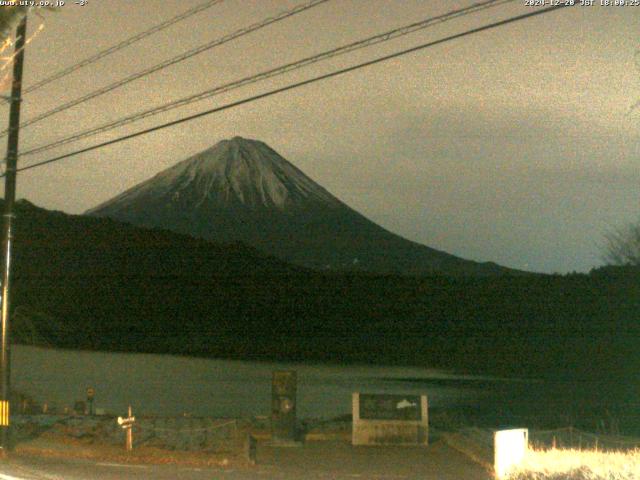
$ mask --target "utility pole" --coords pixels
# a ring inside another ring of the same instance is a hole
[[[13,207],[15,202],[18,146],[20,115],[22,76],[26,35],[27,19],[26,14],[17,27],[13,71],[13,78],[11,94],[5,177],[3,248],[3,267],[0,302],[1,306],[0,340],[0,446],[2,455],[6,455],[10,447],[9,401],[10,395],[10,353],[9,348],[10,320],[9,315],[10,301],[10,278],[12,234]]]

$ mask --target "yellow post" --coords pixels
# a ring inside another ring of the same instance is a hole
[[[9,401],[4,400],[0,400],[0,426],[4,427],[8,427],[9,425]]]
[[[133,447],[133,437],[132,432],[133,428],[133,424],[132,423],[127,427],[126,438],[126,450],[128,451],[132,451]],[[129,404],[128,411],[128,418],[132,418],[132,408]]]

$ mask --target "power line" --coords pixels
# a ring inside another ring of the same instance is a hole
[[[176,125],[265,98],[323,80],[334,77],[411,53],[429,48],[443,43],[526,19],[561,9],[573,5],[567,4],[560,5],[544,8],[479,27],[410,48],[328,73],[253,96],[218,107],[149,128],[111,140],[97,144],[17,169],[17,171],[23,171],[60,161],[67,158],[111,145]],[[0,177],[5,176],[3,173]]]
[[[22,123],[19,127],[24,128],[56,114],[107,93],[140,78],[144,77],[218,46],[282,20],[329,1],[330,0],[311,0],[306,3],[297,6],[244,28],[238,30],[225,36],[190,50],[182,54],[162,62],[144,70],[133,74],[120,80],[52,109]],[[5,136],[9,130],[0,131],[0,137]]]
[[[397,38],[459,17],[504,4],[513,2],[516,0],[485,0],[473,5],[423,20],[357,41],[271,69],[179,99],[154,108],[148,109],[102,125],[84,130],[50,143],[22,152],[22,156],[31,155],[108,131],[173,109],[191,104],[248,85],[293,71],[327,59]]]
[[[105,57],[131,45],[145,38],[169,27],[177,23],[201,12],[223,2],[225,0],[209,0],[172,18],[165,21],[147,30],[137,34],[121,42],[82,60],[47,77],[28,87],[24,90],[23,95],[34,91],[50,83],[60,79]]]

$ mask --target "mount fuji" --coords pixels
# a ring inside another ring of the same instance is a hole
[[[402,238],[369,220],[345,204],[312,180],[263,142],[236,137],[226,140],[163,171],[108,201],[86,212],[87,215],[110,218],[139,226],[165,229],[223,243],[242,242],[291,263],[319,270],[356,271],[417,275],[439,274],[454,275],[489,275],[516,272],[490,262],[480,263],[463,259]]]

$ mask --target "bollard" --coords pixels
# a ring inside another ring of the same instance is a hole
[[[94,409],[94,403],[95,389],[91,387],[90,387],[86,389],[87,402],[87,406],[88,404],[87,411],[88,415],[92,416],[95,414]]]

